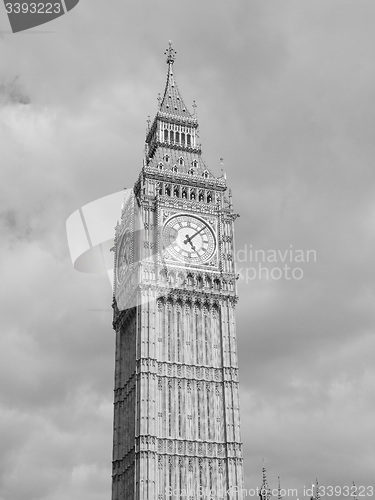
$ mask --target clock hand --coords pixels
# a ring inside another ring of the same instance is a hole
[[[185,244],[189,243],[194,251],[196,251],[196,249],[192,242],[191,243],[191,239],[188,234],[187,236],[186,234],[186,239],[184,240],[184,244]]]
[[[203,225],[203,227],[191,236],[186,235],[186,240],[184,240],[185,245],[188,241],[190,241],[202,231],[206,228]]]

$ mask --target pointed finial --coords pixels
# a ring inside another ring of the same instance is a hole
[[[281,491],[280,476],[278,476],[278,500],[282,500]]]
[[[357,490],[354,480],[353,482],[353,499],[356,500],[357,500]]]
[[[259,496],[261,500],[270,500],[271,498],[271,492],[268,486],[266,474],[266,470],[265,465],[266,461],[263,457],[262,462],[263,462],[262,473],[262,487],[261,485]]]
[[[321,496],[320,497],[319,487],[318,480],[316,477],[316,491],[315,498],[316,500],[320,500]]]
[[[194,115],[197,116],[197,110],[196,112],[197,106],[196,102],[194,99],[192,106],[192,107],[194,111]]]
[[[167,60],[166,60],[169,65],[174,63],[176,54],[177,52],[173,49],[171,40],[169,43],[168,47],[164,53],[166,56],[167,54]]]

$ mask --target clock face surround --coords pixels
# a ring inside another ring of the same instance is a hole
[[[123,280],[128,268],[131,263],[131,233],[129,229],[126,229],[121,239],[117,259],[117,267],[116,265],[117,273],[117,279],[120,284]]]
[[[207,262],[214,255],[216,248],[216,239],[213,230],[207,222],[196,216],[188,214],[176,214],[169,218],[164,225],[162,238],[164,247],[172,257],[184,263],[197,264],[201,264]]]

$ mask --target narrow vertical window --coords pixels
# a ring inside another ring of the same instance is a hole
[[[178,385],[178,434],[180,438],[181,436],[182,413],[181,410],[181,383],[179,380]]]
[[[174,142],[174,131],[170,131],[170,142]]]
[[[200,345],[199,332],[199,321],[198,310],[195,315],[196,330],[195,334],[196,346],[196,363],[199,364],[199,356],[200,348],[199,343]]]
[[[183,491],[183,471],[185,472],[184,469],[183,464],[183,460],[180,456],[179,461],[179,480],[180,492]],[[181,497],[179,498],[182,498],[182,494]]]
[[[164,141],[167,142],[168,142],[168,130],[166,129],[164,129]]]
[[[201,391],[200,384],[198,381],[197,392],[197,414],[198,432],[198,439],[201,439],[201,418],[200,399],[200,393]]]
[[[171,330],[172,330],[171,326],[172,316],[171,311],[168,307],[168,323],[167,327],[168,331],[168,361],[171,361],[171,345],[172,341],[171,334]]]
[[[181,343],[180,334],[181,336],[180,327],[180,311],[177,311],[177,362],[180,362],[181,352]]]
[[[205,361],[206,365],[210,364],[209,355],[209,337],[208,318],[206,314],[204,317],[204,329],[205,349],[205,357],[206,357]]]
[[[194,313],[192,309],[192,311],[190,323],[190,331],[191,351],[191,359],[192,363],[195,363],[196,361],[195,354],[195,350],[196,338],[194,330]]]
[[[170,437],[172,434],[172,392],[171,381],[169,381],[168,384],[168,433]]]
[[[208,382],[207,385],[207,389],[206,393],[207,399],[207,435],[209,441],[210,439],[211,434],[210,415],[210,387]]]
[[[175,133],[175,142],[178,143],[180,142],[180,135],[178,131]]]
[[[190,146],[191,144],[191,135],[189,134],[187,134],[187,145]]]
[[[173,464],[171,456],[169,459],[169,491],[172,491],[172,482]],[[172,500],[172,495],[170,497]]]

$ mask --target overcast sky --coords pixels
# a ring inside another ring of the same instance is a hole
[[[0,7],[0,175],[1,289],[0,390],[0,500],[100,500],[110,498],[111,477],[114,334],[111,327],[111,289],[107,277],[79,273],[72,268],[64,225],[69,215],[86,203],[133,185],[141,168],[147,116],[156,113],[158,93],[164,90],[167,67],[164,52],[170,38],[177,52],[174,74],[187,107],[196,99],[204,158],[211,170],[221,176],[220,157],[232,190],[235,210],[242,216],[236,221],[236,243],[240,258],[237,317],[240,371],[242,431],[247,489],[260,486],[262,457],[266,457],[270,485],[275,488],[280,474],[283,488],[299,488],[299,493],[317,477],[322,485],[374,485],[375,464],[375,316],[374,259],[375,229],[375,2],[368,0],[260,0],[188,2],[82,0],[69,14],[36,29],[12,35],[4,7]],[[301,268],[296,279],[256,277],[257,263],[249,250],[281,251],[277,262],[262,263],[268,272],[286,265]],[[285,250],[314,250],[317,258],[306,262],[280,262]]]

